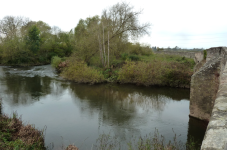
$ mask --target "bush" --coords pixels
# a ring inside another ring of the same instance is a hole
[[[122,83],[130,83],[141,84],[146,86],[153,85],[164,85],[176,87],[183,87],[187,86],[187,88],[190,84],[191,74],[192,76],[193,72],[190,67],[186,66],[183,64],[175,62],[164,62],[160,61],[148,62],[138,62],[138,63],[130,61],[126,61],[126,63],[119,72],[119,74],[118,81]]]
[[[130,45],[130,48],[129,53],[135,55],[144,55],[148,56],[153,54],[153,53],[152,49],[148,46],[146,45],[142,45],[138,43],[137,43]]]
[[[121,57],[124,61],[125,60],[128,58],[128,54],[127,53],[123,53],[122,55],[121,53]]]
[[[61,76],[67,79],[72,80],[78,83],[89,83],[91,84],[104,82],[105,81],[104,77],[102,73],[98,71],[93,68],[87,66],[87,64],[83,61],[79,61],[71,58],[71,60],[69,62],[68,67],[67,67],[62,71]]]
[[[53,58],[52,56],[51,65],[51,66],[57,68],[58,66],[61,62],[62,61],[60,57],[56,56],[54,56]]]
[[[133,61],[139,61],[140,59],[141,58],[137,55],[130,55],[128,58]]]
[[[110,64],[110,66],[112,66],[114,68],[121,68],[125,62],[126,61],[114,59]]]
[[[204,52],[204,58],[202,59],[206,60],[207,55],[207,51],[206,50],[202,51]]]
[[[5,115],[0,114],[0,149],[8,149],[6,150],[16,149],[20,150],[24,149],[29,150],[34,149],[41,150],[46,149],[44,146],[44,133],[45,129],[41,131],[34,128],[35,127],[29,124],[25,126],[26,125],[23,125],[21,118],[20,119],[16,113],[13,113],[13,117],[11,118]]]

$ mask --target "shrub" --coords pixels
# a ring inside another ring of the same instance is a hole
[[[141,84],[146,86],[153,85],[166,85],[175,87],[179,87],[183,86],[183,87],[191,85],[190,84],[190,79],[193,72],[190,67],[186,66],[183,64],[175,62],[164,62],[160,61],[148,62],[138,62],[126,61],[126,63],[119,72],[119,74],[118,81],[122,83],[130,83]]]
[[[114,59],[110,64],[110,66],[112,66],[114,68],[121,68],[125,62],[126,61]]]
[[[83,61],[79,61],[71,58],[71,60],[69,62],[68,67],[67,67],[62,71],[61,76],[67,79],[72,80],[79,83],[89,83],[91,84],[103,82],[105,81],[104,77],[102,73],[98,71],[93,68],[87,66],[87,64]]]
[[[125,60],[128,58],[128,54],[127,53],[123,53],[122,55],[121,53],[121,57],[124,61]]]
[[[51,66],[57,68],[58,66],[61,62],[62,61],[60,57],[56,56],[54,56],[53,58],[52,56],[51,65]]]
[[[142,47],[141,54],[141,55],[145,55],[148,56],[153,55],[153,52],[151,48],[147,47]]]
[[[206,50],[202,51],[204,52],[204,56],[203,59],[206,60],[207,55],[207,51]]]
[[[128,58],[133,61],[139,61],[140,59],[141,58],[137,55],[130,55]]]
[[[11,118],[5,115],[0,115],[0,149],[24,149],[28,150],[33,149],[41,150],[46,149],[44,146],[44,133],[45,129],[41,131],[34,128],[35,127],[29,124],[25,126],[25,124],[24,126],[20,117],[19,119],[16,113],[13,113],[13,117]]]

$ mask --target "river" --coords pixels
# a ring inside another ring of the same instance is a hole
[[[49,64],[44,66],[26,67],[0,67],[0,96],[3,101],[3,113],[10,115],[16,111],[19,117],[21,115],[24,123],[34,124],[36,128],[43,129],[46,125],[45,142],[46,146],[50,146],[50,143],[54,144],[54,149],[60,149],[60,147],[69,145],[74,143],[81,150],[91,149],[95,145],[99,135],[104,133],[117,137],[120,142],[124,145],[133,137],[145,136],[150,133],[153,134],[156,128],[160,134],[164,136],[166,141],[173,140],[174,135],[177,134],[177,139],[185,143],[192,137],[200,145],[205,134],[206,126],[203,122],[189,117],[189,99],[190,93],[189,89],[184,89],[164,87],[147,87],[131,85],[107,84],[90,85],[84,84],[79,84],[63,80],[58,76]]]

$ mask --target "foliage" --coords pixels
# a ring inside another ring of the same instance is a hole
[[[139,61],[140,59],[141,58],[137,55],[129,55],[129,57],[128,58],[133,61]]]
[[[149,56],[153,54],[153,52],[151,48],[147,45],[142,45],[138,43],[132,44],[130,42],[130,45],[128,45],[129,53],[131,54],[138,55],[142,55]]]
[[[87,65],[84,61],[73,59],[75,58],[71,58],[69,61],[69,66],[65,68],[61,74],[61,76],[62,76],[67,79],[80,83],[89,83],[91,84],[104,82],[105,81],[104,77],[102,73],[92,68],[87,66]]]
[[[72,31],[68,32],[63,32],[59,30],[61,29],[56,29],[56,27],[51,27],[44,22],[40,21],[37,22],[33,21],[28,20],[30,19],[20,17],[6,16],[0,22],[0,64],[9,65],[19,65],[23,66],[32,65],[38,65],[43,64],[50,63],[52,56],[58,56],[63,57],[71,55],[71,54],[74,49],[74,42],[73,35]]]
[[[123,53],[122,55],[121,53],[121,58],[124,60],[128,59],[134,61],[139,61],[140,59],[140,57],[139,56],[134,54],[135,55],[131,54],[133,55],[128,55],[127,53]]]
[[[0,148],[3,149],[26,149],[30,150],[34,149],[38,149],[42,150],[47,148],[44,147],[44,129],[43,131],[39,131],[29,124],[25,126],[23,125],[22,124],[21,118],[18,118],[16,113],[14,113],[12,118],[10,118],[4,115],[0,115]]]
[[[164,68],[160,66],[162,65],[161,63],[157,64],[154,63],[136,62],[126,60],[126,64],[120,69],[118,78],[119,82],[124,83],[129,83],[142,84],[147,86],[150,85],[154,85],[161,84],[161,74],[162,74],[164,70]]]
[[[90,60],[99,50],[99,44],[97,39],[98,37],[98,24],[100,20],[98,15],[93,17],[89,17],[85,19],[87,20],[80,19],[79,23],[77,25],[74,30],[74,38],[76,42],[75,44],[75,48],[74,55],[78,56],[84,60],[88,65],[90,61]]]
[[[202,52],[204,53],[203,57],[204,55],[203,59],[206,60],[207,55],[207,51],[205,50]]]
[[[126,64],[120,69],[119,74],[118,81],[121,83],[128,83],[141,84],[146,86],[153,85],[166,85],[176,87],[182,87],[186,86],[186,87],[190,85],[190,79],[193,72],[190,68],[190,67],[186,66],[183,64],[172,62],[171,63],[167,62],[158,61],[148,62],[143,62],[139,61],[139,62],[126,61]]]
[[[51,66],[57,68],[60,63],[61,63],[62,59],[60,57],[56,56],[54,56],[53,58],[52,56],[51,65]]]
[[[122,53],[121,56],[122,59],[125,60],[128,58],[128,53]]]
[[[37,28],[38,27],[34,25],[34,26],[31,27],[28,32],[28,36],[27,34],[25,41],[26,39],[26,46],[27,44],[29,51],[30,49],[33,53],[37,53],[38,49],[39,51],[40,45],[41,40],[39,36],[40,32],[41,31]]]

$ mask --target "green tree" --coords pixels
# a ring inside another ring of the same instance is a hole
[[[27,44],[29,51],[30,49],[33,53],[37,53],[40,47],[40,45],[41,39],[39,33],[40,35],[40,31],[36,25],[32,26],[29,30],[28,35],[26,37],[26,46]]]
[[[84,61],[88,64],[90,63],[91,58],[97,54],[99,50],[98,36],[99,30],[99,22],[100,20],[98,16],[93,16],[95,17],[89,17],[85,19],[87,20],[80,19],[79,23],[77,25],[74,30],[75,48],[74,56],[78,57]]]

